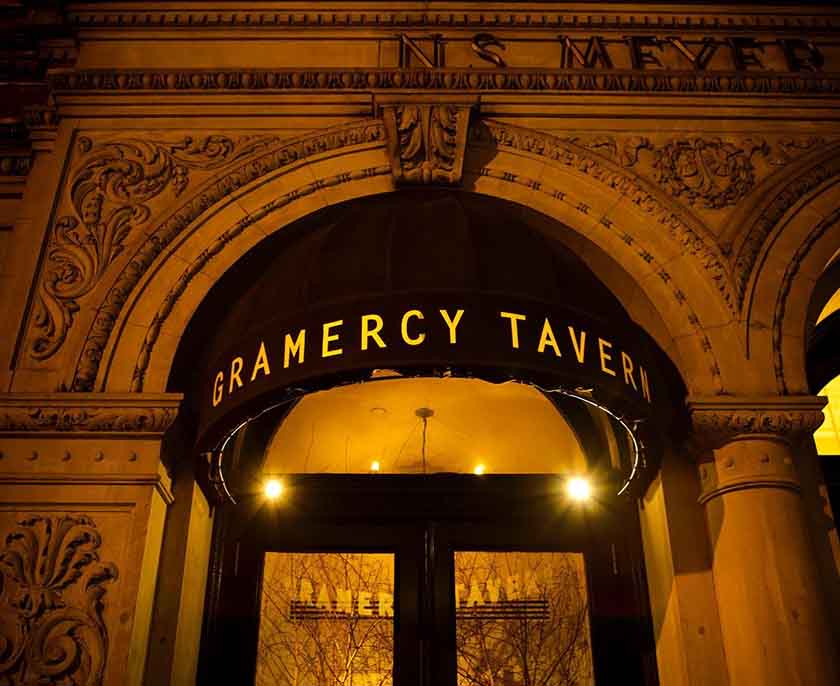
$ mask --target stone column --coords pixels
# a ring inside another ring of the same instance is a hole
[[[176,416],[180,394],[0,393],[0,601],[0,683],[74,683],[107,686],[141,686],[143,678],[166,508],[172,500],[169,479],[160,462],[161,438]]]
[[[700,466],[701,488],[700,502],[704,505],[713,556],[713,575],[729,676],[732,684],[771,686],[828,686],[840,683],[815,552],[810,536],[797,470],[798,446],[822,421],[823,398],[811,396],[786,397],[726,397],[689,399],[694,432],[707,449]]]

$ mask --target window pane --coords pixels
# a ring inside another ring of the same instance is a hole
[[[526,684],[587,686],[594,684],[583,554],[576,553],[480,552],[455,552],[457,666],[459,686],[521,686]]]
[[[353,686],[391,686],[393,669],[394,554],[329,553],[272,553],[266,553],[262,590],[256,686],[321,686],[330,685]]]

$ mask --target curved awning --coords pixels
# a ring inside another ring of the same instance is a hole
[[[273,251],[259,268],[237,275],[249,282],[219,320],[197,368],[199,447],[213,450],[240,422],[293,395],[368,378],[385,368],[406,375],[446,375],[529,382],[548,390],[559,389],[590,400],[633,422],[672,411],[659,367],[664,357],[644,331],[630,319],[618,301],[580,259],[555,239],[527,227],[514,206],[473,195],[442,191],[422,191],[379,196],[340,207],[297,231],[290,229],[257,250]]]

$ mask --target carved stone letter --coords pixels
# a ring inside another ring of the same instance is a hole
[[[383,114],[393,175],[396,182],[403,184],[458,184],[462,176],[465,146],[469,122],[469,105],[400,104],[383,106]]]

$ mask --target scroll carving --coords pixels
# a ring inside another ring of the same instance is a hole
[[[157,226],[133,256],[131,262],[125,266],[103,301],[85,341],[71,386],[72,391],[92,391],[102,354],[125,302],[148,268],[166,246],[209,207],[229,195],[235,190],[265,175],[316,155],[362,144],[381,144],[384,134],[382,121],[365,120],[360,123],[339,126],[295,139],[283,141],[258,155],[241,161],[226,171],[181,206]]]
[[[98,550],[101,545],[101,536],[92,519],[81,515],[54,517],[36,516],[19,520],[17,528],[6,536],[0,562],[0,684],[76,684],[80,686],[99,686],[103,681],[108,651],[108,631],[102,615],[107,585],[119,578],[116,565],[101,562]]]
[[[469,106],[446,105],[404,104],[382,108],[393,175],[396,183],[413,184],[457,184],[461,181],[469,118]]]
[[[14,413],[7,410],[0,412],[0,432],[23,432],[42,431],[65,432],[142,432],[163,433],[173,422],[177,412],[169,408],[151,409],[138,409],[132,412],[117,413],[105,411],[91,411],[86,409],[48,408],[22,408]]]
[[[89,154],[71,183],[72,214],[59,217],[55,223],[47,249],[45,266],[36,297],[33,320],[34,334],[30,344],[30,355],[37,360],[49,358],[60,348],[72,324],[81,299],[92,291],[108,267],[125,248],[130,234],[150,218],[151,210],[148,203],[169,188],[177,198],[189,184],[191,170],[213,170],[266,145],[272,139],[265,137],[246,137],[236,141],[220,134],[196,138],[187,136],[177,143],[134,140],[121,141],[94,147],[88,138],[79,139],[79,149]]]

